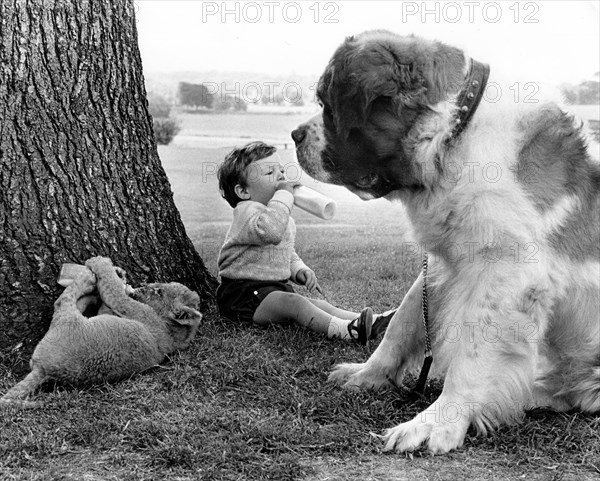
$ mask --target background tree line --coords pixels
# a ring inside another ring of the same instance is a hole
[[[179,104],[189,108],[202,108],[210,110],[221,111],[233,110],[236,111],[247,111],[247,104],[243,99],[228,94],[220,93],[213,94],[205,84],[197,84],[185,82],[179,82],[177,95]]]
[[[564,96],[566,101],[571,104],[580,104],[587,105],[600,103],[600,82],[597,80],[586,80],[576,85],[564,84],[559,87]],[[593,76],[597,78],[600,76],[600,72],[596,72]]]
[[[305,103],[300,92],[294,92],[292,98],[286,98],[283,92],[277,91],[266,94],[262,92],[254,92],[248,93],[248,101],[243,98],[243,95],[231,95],[223,91],[219,91],[214,94],[206,84],[200,83],[179,82],[177,92],[177,98],[180,105],[190,108],[199,108],[217,111],[246,111],[248,103],[255,99],[262,104],[266,105],[270,104],[279,106],[287,104],[291,104],[297,106],[303,106]]]

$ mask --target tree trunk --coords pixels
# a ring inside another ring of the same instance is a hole
[[[45,332],[50,320],[54,301],[61,291],[56,281],[62,262],[82,262],[94,255],[107,256],[126,270],[132,284],[172,280],[182,282],[200,293],[205,308],[212,304],[215,283],[186,234],[166,175],[160,163],[148,108],[137,41],[133,0],[0,0],[0,355],[20,345],[27,354]]]

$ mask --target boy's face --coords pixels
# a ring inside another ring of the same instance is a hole
[[[238,184],[236,187],[236,192],[240,198],[261,203],[265,205],[270,201],[276,191],[279,181],[285,180],[284,172],[284,168],[280,161],[279,157],[276,153],[268,157],[254,162],[246,167],[246,186],[242,187]]]

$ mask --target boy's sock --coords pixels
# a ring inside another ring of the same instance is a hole
[[[361,311],[360,315],[355,320],[345,320],[332,316],[328,328],[328,337],[338,337],[345,340],[350,339],[356,341],[362,345],[367,345],[370,338],[371,338],[373,313],[371,308],[367,307]],[[351,333],[349,327],[353,328]]]
[[[343,339],[348,339],[351,337],[348,328],[348,324],[352,321],[339,318],[332,316],[328,326],[327,337],[330,338],[337,337]]]

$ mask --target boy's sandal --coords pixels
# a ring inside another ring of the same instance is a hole
[[[361,311],[360,316],[349,323],[347,327],[351,338],[363,346],[367,344],[372,334],[372,326],[373,312],[371,308],[367,307]]]
[[[385,332],[391,320],[396,313],[397,309],[396,309],[386,314],[382,314],[378,316],[372,326],[371,334],[370,339],[376,339]]]

